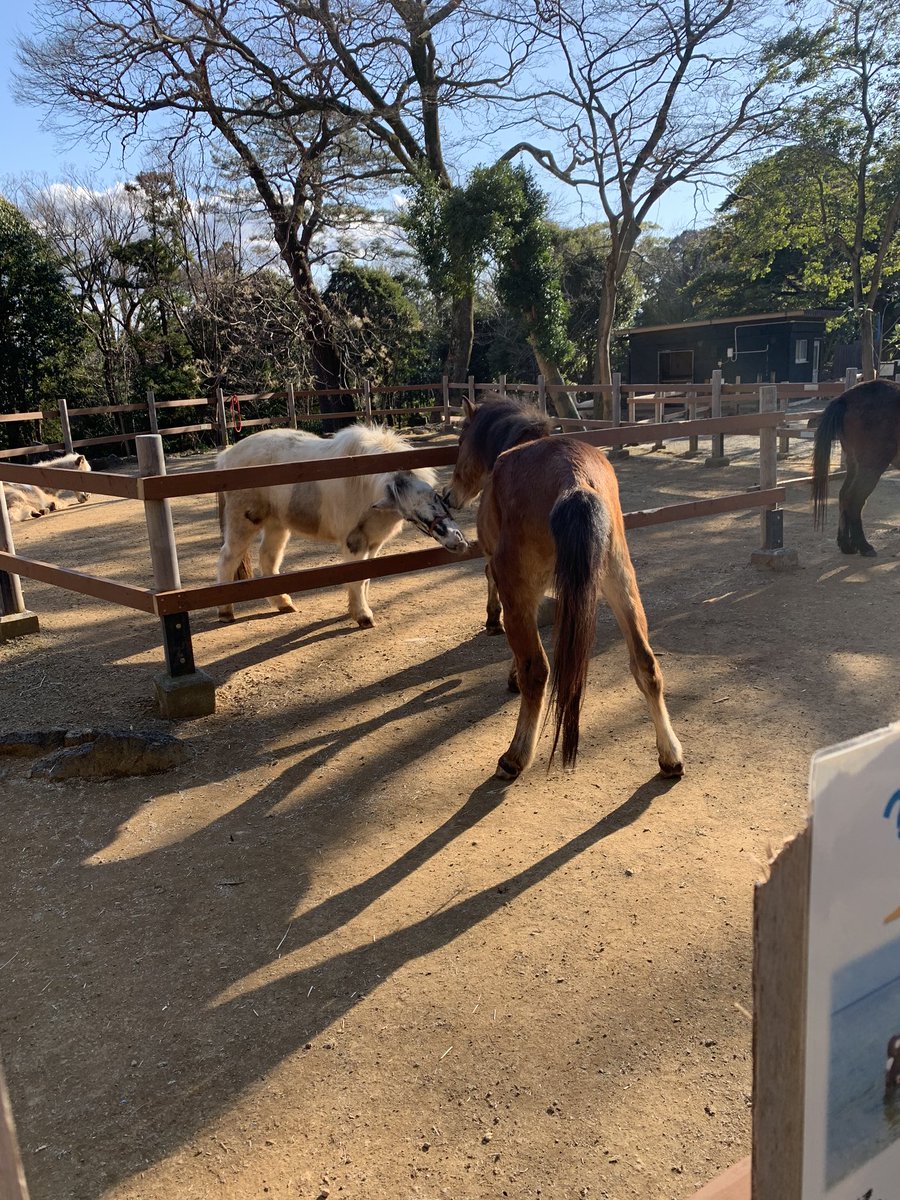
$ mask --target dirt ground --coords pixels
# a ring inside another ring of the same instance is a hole
[[[801,558],[795,574],[768,574],[748,565],[760,518],[753,512],[632,532],[630,542],[687,769],[678,784],[657,777],[652,730],[609,613],[601,612],[576,772],[546,771],[549,734],[530,773],[505,787],[491,773],[512,732],[517,702],[506,690],[506,642],[485,636],[482,567],[477,561],[372,583],[375,630],[350,625],[341,590],[302,595],[297,615],[270,615],[264,602],[243,606],[229,628],[204,611],[193,618],[195,657],[218,685],[216,715],[178,726],[193,751],[190,763],[166,775],[117,782],[54,784],[27,778],[27,764],[0,761],[0,1043],[33,1200],[291,1197],[352,1200],[525,1197],[679,1200],[749,1151],[751,1110],[751,904],[762,861],[804,821],[809,756],[815,749],[898,719],[900,507],[896,481],[884,479],[869,502],[866,527],[878,559],[843,558],[836,549],[834,505],[826,533],[814,533],[805,489],[791,491],[784,531]],[[162,665],[154,619],[22,580],[41,633],[0,647],[0,730],[57,725],[163,728],[152,709],[152,678]],[[133,582],[150,583],[141,507],[127,500],[100,499],[14,528],[18,548],[31,556]],[[743,489],[758,473],[750,453],[719,470],[680,458],[673,452],[640,452],[617,467],[626,510]],[[184,582],[211,582],[217,539],[211,500],[174,501]],[[327,549],[292,543],[286,565],[333,560]],[[807,473],[809,442],[794,442],[784,476]],[[423,544],[411,529],[396,548]]]

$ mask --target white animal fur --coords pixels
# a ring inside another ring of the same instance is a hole
[[[434,492],[435,474],[430,468],[225,492],[219,498],[223,543],[216,570],[219,584],[250,575],[249,547],[262,532],[259,562],[261,575],[277,575],[289,536],[293,532],[338,544],[346,558],[363,559],[377,554],[382,545],[399,532],[405,515],[432,521],[431,534],[449,549],[462,550],[466,544],[458,528],[447,517],[446,509]],[[409,443],[389,429],[355,424],[340,430],[333,438],[321,438],[305,432],[281,429],[264,431],[250,436],[219,454],[216,466],[221,469],[409,450]],[[374,622],[367,598],[369,580],[348,584],[349,614],[364,628]],[[269,599],[279,611],[295,611],[289,596],[283,594]],[[398,481],[414,511],[400,512],[395,495]],[[220,620],[234,620],[232,604],[219,607]]]
[[[3,488],[11,521],[19,522],[57,510],[59,499],[74,497],[81,504],[89,499],[89,493],[67,489],[42,488],[31,484],[3,482]],[[71,453],[54,459],[42,460],[32,465],[90,472],[90,464],[83,454]]]

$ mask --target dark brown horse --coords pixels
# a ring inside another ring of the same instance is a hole
[[[815,434],[812,494],[816,529],[823,526],[828,495],[828,478],[832,444],[839,438],[846,455],[846,476],[839,493],[839,521],[836,541],[842,553],[875,556],[877,552],[866,539],[861,520],[862,509],[881,476],[890,465],[900,466],[900,385],[888,380],[875,380],[858,384],[833,400],[824,411]]]
[[[522,696],[513,742],[498,760],[497,776],[513,780],[532,763],[540,730],[548,675],[555,721],[551,764],[561,735],[563,766],[574,765],[578,751],[580,709],[595,637],[597,605],[601,596],[607,600],[627,643],[633,675],[651,710],[661,771],[670,777],[683,774],[682,748],[671,727],[664,697],[662,675],[648,640],[646,620],[626,541],[615,473],[603,452],[580,441],[550,436],[551,425],[546,417],[501,397],[476,406],[467,402],[457,462],[445,500],[458,508],[483,491],[477,518],[478,539],[486,557],[489,590],[488,627],[500,628],[501,603],[507,638],[514,656],[509,685]],[[538,632],[537,612],[540,599],[553,586],[557,599],[552,675]]]

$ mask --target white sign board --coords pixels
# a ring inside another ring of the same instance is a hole
[[[896,1200],[900,1193],[900,723],[817,753],[812,760],[810,782],[812,826],[804,1113],[803,1200]]]

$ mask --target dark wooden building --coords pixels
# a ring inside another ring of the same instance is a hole
[[[725,383],[816,382],[823,378],[822,357],[827,313],[821,310],[800,310],[791,312],[757,314],[668,325],[635,327],[619,332],[628,338],[628,354],[625,376],[626,382],[665,385],[708,382],[714,370],[721,369]]]

